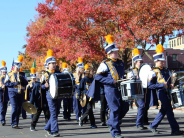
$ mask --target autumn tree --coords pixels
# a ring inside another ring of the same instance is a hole
[[[89,0],[91,1],[83,0],[75,0],[71,1],[65,0],[46,0],[45,3],[39,3],[37,9],[39,15],[35,20],[35,22],[32,21],[27,28],[28,32],[26,52],[32,57],[38,57],[44,55],[49,48],[53,49],[56,57],[60,60],[68,61],[71,65],[75,63],[78,57],[81,56],[85,58],[85,60],[91,60],[98,63],[106,56],[103,47],[104,40],[103,36],[110,34],[114,35],[117,45],[120,49],[120,57],[127,63],[125,67],[128,67],[131,61],[131,48],[140,45],[146,54],[151,58],[147,52],[148,48],[145,46],[148,44],[157,44],[159,43],[164,44],[166,35],[172,34],[172,30],[179,30],[183,29],[184,6],[181,0],[121,0],[123,1],[117,0]]]

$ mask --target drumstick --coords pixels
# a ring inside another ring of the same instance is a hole
[[[122,81],[130,80],[134,77],[130,77],[132,78],[126,79],[117,80],[117,82]]]

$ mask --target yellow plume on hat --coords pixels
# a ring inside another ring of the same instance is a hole
[[[4,68],[6,66],[6,62],[2,60],[1,63]]]
[[[50,57],[52,57],[54,54],[52,50],[50,48],[47,52],[47,58]]]
[[[33,66],[31,69],[31,74],[35,74],[36,72],[36,70]]]
[[[82,57],[78,57],[78,63],[83,63],[83,58]]]
[[[85,69],[86,71],[89,67],[89,65],[87,64],[85,64]]]
[[[114,43],[114,37],[111,35],[106,35],[108,36],[105,36],[106,41],[109,45],[110,44]]]
[[[164,49],[162,45],[158,44],[156,48],[156,53],[158,54],[159,53],[163,53]]]
[[[63,62],[62,65],[63,70],[65,68],[67,68],[67,63]]]
[[[24,61],[23,60],[23,56],[21,55],[19,55],[18,60],[20,62]]]
[[[133,54],[133,56],[139,55],[140,53],[138,49],[136,48],[134,48],[132,52]]]

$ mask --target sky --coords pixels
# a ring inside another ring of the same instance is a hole
[[[35,8],[37,7],[38,3],[41,3],[45,1],[43,0],[1,0],[0,9],[0,61],[4,60],[8,69],[9,72],[10,70],[13,59],[17,61],[18,55],[18,51],[24,52],[24,49],[22,49],[22,46],[26,44],[25,37],[27,32],[26,29],[30,20],[34,20],[34,16],[39,14],[36,12]]]

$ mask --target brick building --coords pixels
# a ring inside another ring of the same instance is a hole
[[[184,69],[184,50],[176,49],[169,48],[164,50],[164,55],[166,60],[164,64],[164,66],[170,69],[171,70],[179,71],[183,71]],[[145,64],[146,63],[153,64],[154,66],[154,62],[150,59],[148,58],[146,54],[144,54],[142,58]],[[156,54],[155,50],[149,50],[148,52],[152,57],[155,53]],[[142,49],[138,49],[140,50],[140,52],[141,54],[143,50]]]

